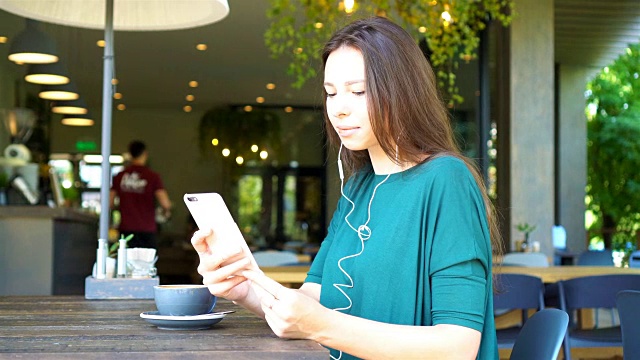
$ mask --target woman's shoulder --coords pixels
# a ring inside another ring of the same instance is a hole
[[[427,160],[424,164],[419,165],[422,169],[421,173],[426,174],[424,175],[440,179],[473,177],[465,161],[455,156],[449,155],[439,155]]]

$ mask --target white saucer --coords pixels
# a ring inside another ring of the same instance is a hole
[[[140,317],[152,324],[157,326],[159,329],[172,330],[195,330],[206,329],[219,322],[226,316],[226,314],[232,313],[235,311],[226,311],[190,316],[180,316],[160,315],[157,310],[140,313]]]

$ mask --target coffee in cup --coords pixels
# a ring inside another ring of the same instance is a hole
[[[160,315],[181,316],[197,315],[210,313],[216,305],[217,298],[209,292],[208,286],[203,285],[156,285],[154,288],[154,295],[156,306]]]

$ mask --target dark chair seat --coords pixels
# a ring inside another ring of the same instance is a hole
[[[496,330],[497,337],[498,341],[498,348],[503,349],[508,349],[512,348],[522,328],[521,326],[515,326],[507,328]]]
[[[620,326],[611,327],[585,330],[581,329],[570,330],[570,333],[572,344],[577,346],[581,344],[587,347],[593,342],[596,341],[600,343],[602,347],[613,346],[620,346],[622,339],[622,335]]]

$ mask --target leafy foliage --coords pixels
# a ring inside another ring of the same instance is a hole
[[[628,233],[631,238],[638,229],[637,220],[640,216],[640,56],[640,43],[631,46],[612,65],[603,69],[588,85],[588,122],[587,126],[588,136],[587,149],[588,153],[587,192],[589,199],[587,206],[600,219],[595,226],[609,231],[613,229]],[[605,246],[610,245],[605,239]]]
[[[443,0],[439,1],[413,0],[364,0],[356,2],[354,10],[349,14],[344,11],[343,2],[338,6],[336,1],[322,0],[271,0],[271,6],[266,15],[273,21],[265,34],[265,41],[273,57],[287,56],[290,60],[288,73],[296,78],[293,86],[299,88],[309,79],[317,75],[315,63],[318,63],[322,46],[330,38],[331,34],[353,20],[375,15],[387,17],[404,27],[418,41],[426,39],[430,53],[430,60],[435,69],[440,87],[451,105],[462,102],[456,82],[455,72],[458,68],[460,60],[469,61],[477,57],[476,51],[480,42],[479,34],[490,20],[500,21],[505,27],[511,23],[514,4],[513,0],[486,0],[464,1]]]

